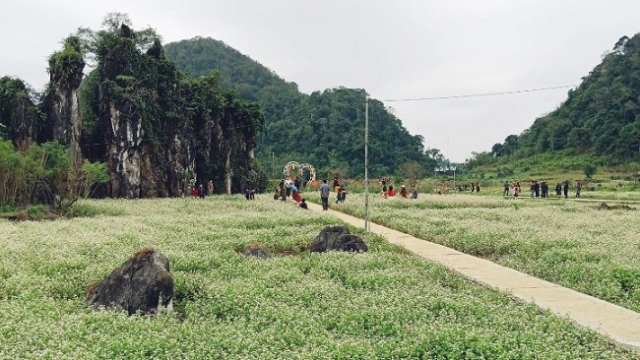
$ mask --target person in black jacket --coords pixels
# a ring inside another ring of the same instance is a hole
[[[565,199],[569,198],[568,197],[569,183],[569,181],[567,180],[564,182],[563,189]]]
[[[549,186],[546,181],[543,181],[541,185],[541,197],[544,198],[548,198],[549,194]]]

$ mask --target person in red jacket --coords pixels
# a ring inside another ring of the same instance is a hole
[[[401,197],[406,198],[408,197],[408,193],[404,184],[403,186],[402,184],[400,193]]]
[[[394,186],[389,186],[388,196],[390,197],[394,197],[396,196],[396,192],[394,188],[392,187]]]

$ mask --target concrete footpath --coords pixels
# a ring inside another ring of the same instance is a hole
[[[512,294],[515,298],[534,303],[562,317],[567,317],[576,323],[593,330],[610,339],[615,343],[640,352],[640,314],[635,312],[593,297],[537,278],[455,250],[370,222],[370,231],[382,235],[390,242],[402,246],[412,253],[445,266],[472,280],[498,290]],[[330,209],[330,214],[351,225],[364,228],[364,220]],[[308,202],[309,209],[322,212],[322,206]]]

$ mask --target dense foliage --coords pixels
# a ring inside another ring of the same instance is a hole
[[[36,103],[38,100],[39,95],[25,83],[21,79],[6,77],[0,78],[0,140],[12,140],[15,146],[23,150],[28,148],[32,143],[41,139],[41,133],[43,129],[44,117],[43,113]]]
[[[613,49],[604,56],[602,62],[591,71],[578,88],[569,91],[567,100],[555,110],[536,120],[532,126],[521,134],[508,136],[503,143],[495,144],[490,152],[476,154],[470,165],[479,165],[529,157],[539,153],[565,151],[570,154],[594,154],[600,158],[606,159],[609,164],[638,161],[640,155],[640,33],[631,38],[624,36],[615,45]]]
[[[69,160],[68,150],[57,142],[47,142],[40,145],[35,143],[25,151],[17,151],[10,141],[1,141],[0,146],[0,206],[4,209],[14,209],[26,206],[30,204],[46,204],[59,213],[65,213],[78,199],[88,196],[96,183],[105,183],[107,171],[103,163],[90,163],[87,159],[79,169],[75,169]]]
[[[207,38],[195,38],[165,45],[165,50],[168,58],[176,62],[177,66],[193,76],[199,76],[214,70],[221,72],[221,86],[234,88],[241,98],[258,102],[264,110],[266,121],[265,129],[259,140],[257,151],[258,158],[275,175],[288,160],[313,163],[323,177],[335,172],[342,176],[356,177],[364,175],[364,160],[365,90],[337,88],[307,95],[299,92],[296,84],[287,82],[265,67],[222,42]],[[373,177],[394,174],[405,162],[416,162],[429,169],[436,165],[431,152],[425,153],[422,136],[410,134],[403,126],[401,121],[387,110],[380,101],[370,100],[369,137],[370,172]]]
[[[261,189],[266,185],[266,175],[260,172],[254,159],[257,138],[264,127],[264,115],[258,105],[241,99],[233,90],[223,91],[219,85],[219,74],[207,73],[195,78],[187,77],[166,57],[159,37],[153,29],[132,30],[131,20],[126,14],[115,13],[107,15],[100,30],[81,28],[62,42],[62,49],[53,53],[48,60],[50,81],[41,97],[19,79],[4,77],[0,79],[0,138],[12,141],[17,150],[26,151],[32,144],[54,141],[66,146],[74,168],[79,171],[84,159],[107,164],[110,181],[98,192],[116,197],[178,196],[188,192],[190,187],[213,180],[216,192],[239,192],[248,187]],[[86,76],[82,73],[87,62],[93,70]]]

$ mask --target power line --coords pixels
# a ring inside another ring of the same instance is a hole
[[[442,100],[463,98],[484,97],[506,95],[517,94],[522,93],[537,92],[553,90],[575,87],[575,85],[564,85],[560,86],[548,87],[518,90],[498,92],[471,94],[457,95],[445,96],[429,97],[415,98],[393,99],[381,100],[384,102],[399,102],[422,101]]]

